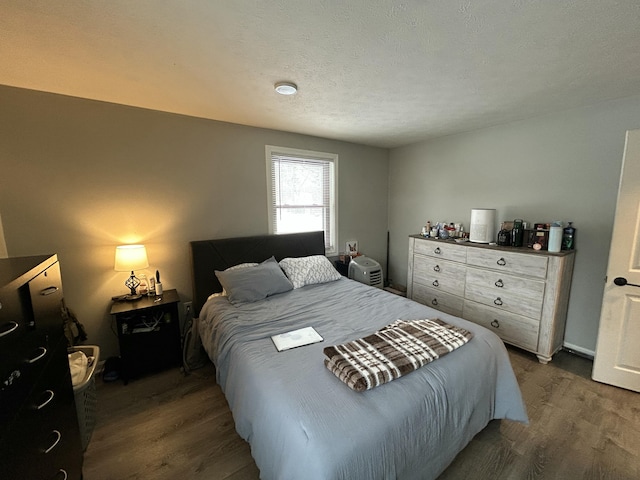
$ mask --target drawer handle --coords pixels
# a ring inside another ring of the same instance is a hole
[[[441,254],[441,251],[439,247],[436,247],[434,251],[435,254]]]
[[[438,304],[438,302],[436,298],[432,299],[431,303],[433,306],[437,306]]]
[[[439,283],[437,279],[433,281],[432,285],[435,287],[439,287]]]
[[[501,288],[505,285],[504,284],[502,280],[500,278],[499,280],[495,282],[495,286]]]
[[[56,477],[56,478],[60,478],[60,480],[67,480],[68,478],[68,473],[63,469],[61,469],[57,472]],[[62,473],[62,477],[60,476]]]
[[[495,328],[499,328],[499,323],[497,319],[494,319],[491,323],[490,325]]]
[[[496,263],[498,263],[496,264],[500,266],[504,266],[506,265],[506,261],[505,259],[501,257]]]
[[[39,354],[36,354],[36,356],[27,360],[27,364],[32,364],[38,361],[44,357],[47,353],[47,349],[44,347],[38,347],[37,351],[38,349]]]
[[[440,269],[439,265],[437,265],[433,267],[433,269],[435,272],[439,272],[441,271],[441,267]]]
[[[44,390],[46,391],[42,392],[48,394],[48,398],[41,403],[41,404],[36,407],[36,410],[40,410],[50,403],[53,399],[55,395],[54,391],[48,390]]]
[[[57,430],[53,430],[52,432],[56,437],[53,442],[51,446],[46,449],[45,449],[44,453],[47,454],[53,450],[57,445],[60,441],[62,436],[60,432]]]
[[[3,325],[2,329],[4,330],[0,333],[0,338],[7,335],[11,333],[17,329],[19,325],[15,322],[14,321],[10,321]]]
[[[493,303],[498,306],[502,306],[503,304],[503,302],[500,297],[497,297],[494,301]]]
[[[40,295],[45,296],[47,296],[55,293],[60,289],[56,286],[49,286],[41,291],[40,294]]]

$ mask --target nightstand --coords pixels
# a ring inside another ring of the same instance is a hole
[[[348,271],[349,263],[350,259],[344,261],[340,260],[336,260],[334,263],[337,270],[341,275],[347,277],[348,275]]]
[[[126,386],[130,378],[180,365],[182,360],[178,307],[180,300],[176,290],[164,290],[162,297],[146,296],[134,301],[118,301],[113,303],[110,312],[115,318],[121,358],[121,376]]]

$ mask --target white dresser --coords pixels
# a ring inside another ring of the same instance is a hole
[[[440,310],[482,325],[498,334],[505,342],[535,353],[541,363],[547,363],[562,346],[575,252],[565,251],[556,254],[527,248],[501,247],[467,242],[459,244],[450,240],[435,240],[416,235],[409,238],[407,297]]]

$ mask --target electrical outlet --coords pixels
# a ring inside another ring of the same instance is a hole
[[[192,317],[193,313],[193,311],[192,302],[184,302],[183,305],[184,318],[187,319]]]

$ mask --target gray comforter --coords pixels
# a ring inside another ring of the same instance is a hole
[[[238,433],[250,443],[252,453],[263,479],[318,480],[347,479],[435,479],[475,435],[493,418],[528,422],[518,386],[502,341],[493,333],[477,325],[392,294],[345,279],[305,287],[239,307],[232,306],[225,297],[212,297],[202,309],[198,324],[204,347],[217,368],[217,378],[232,411]],[[444,357],[392,382],[362,393],[354,392],[324,367],[323,348],[367,335],[397,319],[415,319],[437,318],[472,331],[475,337],[466,345]],[[277,353],[270,336],[312,325],[325,341]]]

